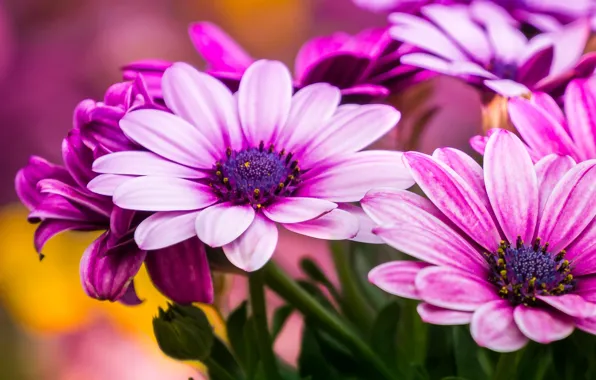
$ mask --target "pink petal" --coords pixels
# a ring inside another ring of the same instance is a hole
[[[421,270],[415,280],[415,284],[419,297],[426,302],[436,306],[462,311],[475,311],[484,304],[494,300],[499,299],[497,288],[490,284],[484,279],[470,273],[458,269],[447,267],[432,267]]]
[[[495,58],[502,62],[508,62],[515,63],[523,53],[527,43],[527,39],[519,29],[512,25],[506,22],[495,20],[495,21],[486,23],[486,32],[491,43]]]
[[[568,127],[572,138],[578,148],[577,153],[581,160],[596,158],[596,95],[588,85],[585,80],[575,80],[570,82],[566,89],[564,102],[565,110],[568,120]]]
[[[531,243],[537,222],[539,201],[536,174],[529,154],[522,142],[513,133],[503,130],[498,130],[489,138],[484,157],[484,166],[486,186],[489,199],[496,217],[508,241],[514,243],[519,235],[524,242]]]
[[[531,93],[530,90],[524,85],[508,79],[490,79],[483,82],[485,86],[499,94],[506,97],[516,97]]]
[[[415,279],[420,270],[429,267],[430,264],[414,261],[393,261],[377,266],[370,271],[368,275],[368,281],[388,293],[402,297],[413,299],[420,299],[415,288]]]
[[[387,188],[370,190],[361,201],[363,209],[373,221],[380,225],[392,224],[400,221],[407,224],[413,222],[424,226],[428,225],[425,220],[427,213],[443,222],[448,222],[448,219],[427,199],[419,195],[409,191]]]
[[[559,31],[552,33],[550,38],[555,48],[555,57],[549,74],[556,75],[572,68],[577,63],[583,52],[590,34],[590,26],[588,20],[581,19],[567,25]]]
[[[100,157],[93,162],[93,170],[98,173],[105,173],[131,175],[152,175],[195,179],[207,177],[205,172],[184,166],[178,164],[167,160],[153,153],[144,151],[125,151],[108,154]]]
[[[336,202],[352,202],[361,200],[370,189],[376,187],[409,188],[415,183],[408,170],[402,162],[402,152],[376,151],[365,151],[353,154],[317,174],[305,180],[298,188],[297,195],[321,198]]]
[[[201,211],[196,219],[195,227],[196,233],[200,240],[212,247],[220,247],[230,243],[244,233],[254,220],[255,216],[255,212],[251,204],[239,204],[235,205],[231,201],[214,205]]]
[[[355,237],[359,230],[359,225],[358,218],[346,211],[338,209],[334,210],[318,218],[300,223],[284,224],[285,228],[293,232],[320,239],[333,240],[337,240],[350,239]]]
[[[279,144],[281,148],[285,148],[289,152],[295,152],[314,138],[322,126],[332,117],[338,106],[341,99],[341,93],[337,88],[325,83],[317,83],[305,87],[300,90],[293,96],[291,106],[290,112],[287,123],[281,134]]]
[[[518,327],[523,334],[534,341],[545,344],[566,338],[574,331],[574,324],[572,319],[554,310],[548,310],[540,308],[518,305],[514,311],[514,319]]]
[[[575,294],[566,294],[558,296],[537,296],[539,299],[558,310],[570,316],[578,318],[588,318],[596,316],[596,304],[586,301],[582,296]]]
[[[540,202],[538,215],[543,215],[544,207],[554,188],[559,181],[576,163],[570,156],[561,156],[553,154],[546,156],[536,163],[535,168],[538,184]]]
[[[218,197],[214,194],[209,186],[186,180],[177,178],[153,177],[139,177],[127,181],[116,189],[113,196],[113,200],[115,204],[122,208],[142,211],[174,211],[197,210],[208,206],[218,201]]]
[[[326,200],[306,197],[293,196],[280,198],[270,205],[266,206],[262,210],[263,214],[268,218],[278,223],[299,223],[317,218],[337,208],[337,204]]]
[[[155,250],[171,246],[188,239],[196,235],[195,228],[195,221],[199,212],[183,212],[158,212],[150,216],[139,224],[135,231],[134,237],[137,244],[142,250]]]
[[[596,257],[593,253],[596,248],[596,220],[593,220],[573,243],[566,248],[567,253],[565,257],[570,260],[573,261],[574,275],[580,275],[591,274],[592,270],[596,269],[595,265],[596,263]]]
[[[218,26],[209,22],[197,22],[190,25],[188,30],[191,41],[195,48],[207,63],[212,70],[221,71],[243,72],[249,67],[253,60],[243,48]]]
[[[584,319],[576,319],[575,321],[575,325],[577,328],[590,334],[596,335],[596,318],[588,318]]]
[[[143,109],[127,113],[120,122],[120,126],[125,134],[134,141],[151,151],[169,160],[188,166],[196,168],[210,169],[224,152],[218,151],[213,145],[198,129],[181,118],[163,111],[148,109]]]
[[[409,65],[445,74],[450,75],[452,74],[452,67],[451,63],[442,58],[430,54],[424,53],[411,53],[405,55],[400,58],[400,63],[404,65]]]
[[[405,158],[417,183],[428,197],[444,214],[473,239],[491,252],[496,250],[501,239],[497,228],[489,211],[470,185],[466,183],[448,166],[426,155],[415,152],[406,152]]]
[[[261,60],[252,64],[246,71],[240,83],[238,94],[238,107],[241,124],[247,140],[257,147],[262,140],[267,146],[275,140],[285,125],[289,115],[293,90],[290,72],[281,62]]]
[[[530,102],[540,108],[541,108],[548,114],[556,120],[559,124],[563,125],[566,123],[565,116],[556,101],[549,95],[545,93],[541,92],[533,92],[531,95]]]
[[[111,174],[101,174],[94,178],[87,184],[87,188],[91,191],[97,194],[108,196],[112,196],[118,186],[135,177],[131,176]]]
[[[451,310],[442,308],[423,302],[417,306],[417,311],[423,322],[438,325],[462,325],[470,323],[470,322],[474,313]]]
[[[223,83],[208,74],[200,72],[188,64],[178,62],[166,70],[163,77],[162,86],[164,100],[169,109],[200,131],[215,148],[222,152],[227,148],[223,138],[225,129],[232,123],[236,122],[235,102],[231,92]]]
[[[482,155],[484,154],[485,148],[488,141],[488,137],[480,135],[478,135],[472,137],[469,142],[471,147],[477,152]]]
[[[528,343],[528,338],[521,333],[514,320],[514,308],[509,302],[502,300],[495,300],[482,306],[475,311],[471,320],[470,330],[473,338],[479,346],[488,348],[494,351],[501,352],[512,352],[520,349]]]
[[[546,203],[537,234],[544,241],[550,243],[550,252],[557,252],[563,249],[575,239],[588,225],[596,215],[596,204],[594,200],[596,189],[594,185],[596,181],[596,170],[594,162],[585,161],[570,169],[558,183]]]
[[[245,232],[232,242],[223,246],[223,250],[226,256],[231,263],[239,268],[248,272],[256,271],[266,264],[273,254],[277,244],[278,238],[278,231],[276,225],[262,216],[257,214],[252,223]]]
[[[374,222],[360,207],[347,203],[339,203],[339,208],[343,210],[348,212],[357,218],[360,226],[357,235],[351,238],[350,240],[369,244],[384,244],[384,241],[379,237],[372,232],[377,226]]]

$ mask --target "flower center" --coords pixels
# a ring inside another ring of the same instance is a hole
[[[211,185],[222,201],[231,201],[237,203],[250,203],[256,210],[268,204],[274,197],[290,195],[295,189],[300,180],[300,169],[298,165],[298,161],[293,159],[293,153],[286,154],[284,150],[277,152],[272,144],[267,150],[262,141],[258,148],[249,148],[237,151],[228,148],[225,162],[217,162],[214,166],[214,176]]]
[[[513,9],[523,8],[527,5],[525,0],[497,0],[496,3],[502,7],[508,9],[508,10]]]
[[[517,64],[509,62],[505,62],[497,59],[492,59],[489,65],[489,70],[498,77],[502,79],[508,79],[515,80],[517,76],[518,68]]]
[[[540,237],[536,239],[533,245],[529,246],[524,245],[523,241],[518,237],[515,247],[504,241],[501,242],[496,254],[485,254],[491,269],[489,281],[499,288],[499,295],[513,304],[536,305],[536,295],[547,295],[556,296],[568,293],[575,288],[576,283],[571,272],[569,261],[564,259],[565,251],[562,251],[556,255],[552,255],[548,250],[548,243],[541,245]]]

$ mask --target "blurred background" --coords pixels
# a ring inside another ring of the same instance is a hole
[[[72,124],[72,109],[84,98],[101,99],[106,88],[120,79],[120,67],[129,61],[147,58],[160,58],[203,66],[187,37],[187,26],[191,21],[208,20],[223,26],[253,57],[280,59],[290,66],[299,47],[311,37],[336,31],[355,33],[364,28],[385,25],[385,16],[368,13],[357,8],[347,0],[0,0],[0,362],[0,380],[35,380],[175,379],[202,378],[196,366],[174,362],[162,356],[152,338],[151,320],[159,305],[165,305],[166,300],[153,289],[144,275],[137,286],[144,303],[133,308],[87,299],[79,283],[78,262],[84,248],[95,237],[84,234],[67,234],[56,238],[48,244],[44,261],[40,263],[34,251],[32,240],[34,228],[26,222],[26,210],[18,203],[14,190],[14,175],[33,153],[60,164],[60,143]],[[380,143],[386,148],[415,148],[429,153],[439,146],[454,146],[467,150],[467,140],[480,126],[480,111],[477,94],[457,81],[439,77],[430,84],[389,99],[405,114],[399,129]],[[284,231],[274,259],[296,276],[298,259],[308,254],[324,268],[331,264],[326,247],[322,242],[296,236]],[[245,298],[243,278],[225,278],[220,285],[219,308],[224,313]],[[300,319],[294,315],[276,344],[276,348],[290,363],[296,359]],[[428,108],[438,108],[438,113],[420,136],[412,131],[417,114]],[[224,334],[219,313],[209,309],[209,316],[220,333]],[[279,306],[279,301],[271,297],[271,303]],[[448,88],[450,96],[443,96]]]

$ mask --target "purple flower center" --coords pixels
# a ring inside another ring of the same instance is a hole
[[[249,148],[238,151],[227,149],[227,159],[223,162],[217,162],[214,167],[214,176],[211,185],[222,201],[231,201],[235,203],[249,203],[257,210],[271,202],[275,197],[291,195],[300,180],[300,170],[297,160],[293,160],[293,153],[286,154],[284,150],[277,152],[272,144],[267,150],[262,142],[258,148]]]
[[[499,295],[513,304],[535,305],[537,301],[536,295],[560,295],[568,293],[575,289],[576,283],[571,272],[569,261],[564,259],[565,251],[562,251],[556,255],[552,255],[548,250],[548,243],[541,245],[540,238],[536,239],[533,245],[529,246],[525,245],[519,236],[514,247],[502,240],[496,254],[485,254],[491,269],[489,281],[499,288]]]
[[[489,70],[498,77],[502,79],[508,79],[515,80],[518,72],[518,68],[517,64],[509,62],[505,62],[498,59],[493,58],[490,63]]]
[[[526,0],[495,0],[497,1],[493,1],[502,7],[508,9],[508,10],[512,9],[516,9],[523,8],[526,6]]]

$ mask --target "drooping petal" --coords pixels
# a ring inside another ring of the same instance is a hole
[[[570,156],[560,156],[555,154],[546,156],[536,163],[535,168],[538,185],[540,202],[538,215],[542,215],[546,203],[556,185],[559,181],[576,163]]]
[[[252,64],[246,71],[240,83],[238,94],[238,108],[241,125],[247,140],[257,147],[262,140],[267,146],[276,139],[284,127],[289,115],[293,90],[290,72],[282,63],[275,61],[260,60]]]
[[[252,223],[255,217],[255,211],[251,204],[240,204],[236,205],[231,202],[224,202],[207,208],[199,213],[195,226],[197,235],[203,242],[212,247],[220,247],[230,243],[236,239],[247,230]]]
[[[87,188],[91,191],[97,194],[102,195],[109,196],[113,196],[116,188],[125,182],[136,177],[132,176],[112,174],[101,174],[97,176],[87,184]]]
[[[517,305],[514,311],[514,319],[521,332],[526,336],[536,342],[546,344],[568,337],[574,330],[574,324],[571,318],[562,314],[558,311],[521,305]]]
[[[318,218],[303,222],[288,224],[284,224],[284,227],[289,230],[300,234],[316,238],[328,240],[337,240],[350,239],[355,237],[359,230],[359,225],[358,218],[345,210],[335,209]]]
[[[429,267],[420,271],[415,280],[415,284],[419,297],[426,302],[440,307],[462,311],[474,311],[484,304],[491,301],[499,299],[497,289],[492,285],[482,278],[467,272],[458,269],[447,267]]]
[[[79,130],[72,130],[62,143],[62,156],[65,165],[70,174],[80,187],[85,187],[89,181],[95,177],[95,175],[91,169],[91,167],[93,160],[93,152],[83,143]]]
[[[239,268],[248,272],[256,271],[266,264],[273,254],[277,246],[278,234],[278,230],[275,224],[264,217],[257,214],[253,222],[246,231],[230,244],[223,246],[223,250],[226,256],[231,263]]]
[[[199,211],[192,212],[178,211],[169,212],[165,211],[155,213],[144,220],[139,224],[135,231],[134,237],[137,244],[141,249],[148,250],[156,250],[171,246],[186,240],[196,235],[195,224]]]
[[[565,105],[565,113],[568,119],[568,128],[575,144],[579,149],[577,153],[579,157],[583,160],[596,157],[596,95],[587,83],[587,80],[574,80],[569,83],[566,89],[564,105]]]
[[[453,310],[442,308],[423,302],[417,306],[417,311],[423,322],[438,325],[462,325],[470,323],[473,313]]]
[[[206,185],[178,178],[152,177],[138,177],[127,181],[118,187],[115,191],[113,197],[114,203],[122,208],[143,211],[176,211],[197,210],[209,206],[218,201],[218,197],[212,192],[210,187]]]
[[[513,306],[504,300],[496,300],[481,306],[475,311],[471,320],[470,329],[473,338],[479,346],[488,348],[494,351],[501,352],[510,352],[518,350],[525,346],[528,342],[528,338],[524,336],[517,326],[513,316],[514,312]]]
[[[117,301],[127,306],[137,306],[143,303],[143,300],[140,299],[136,291],[134,283],[133,279],[128,286],[125,292]]]
[[[41,194],[48,194],[59,195],[73,204],[82,208],[82,209],[91,211],[109,218],[112,206],[109,200],[84,190],[75,187],[55,179],[43,179],[36,184]]]
[[[205,172],[169,161],[151,152],[139,151],[124,151],[108,154],[103,156],[94,161],[93,166],[93,170],[97,173],[104,173],[128,175],[136,175],[140,176],[149,175],[184,178],[195,179],[204,178],[208,175]]]
[[[585,300],[584,298],[576,294],[565,294],[557,296],[536,296],[541,300],[561,312],[573,317],[580,318],[588,318],[596,316],[596,304]]]
[[[212,280],[204,244],[195,237],[166,248],[148,252],[145,262],[147,270],[152,281],[158,290],[173,301],[179,304],[188,304],[196,302],[205,303],[212,303],[214,294]]]
[[[370,282],[388,293],[402,297],[413,299],[420,299],[415,286],[415,281],[416,277],[421,270],[430,266],[428,263],[413,261],[395,261],[378,265],[369,272],[368,277],[369,282]]]
[[[266,206],[262,209],[263,215],[275,222],[280,223],[299,223],[317,218],[337,208],[337,204],[323,199],[305,197],[293,196],[278,199],[270,205]]]
[[[102,226],[97,224],[80,222],[81,221],[63,220],[50,220],[52,219],[42,221],[37,228],[34,235],[34,245],[37,252],[41,254],[45,245],[50,239],[59,234],[66,231],[88,231],[101,230]]]

